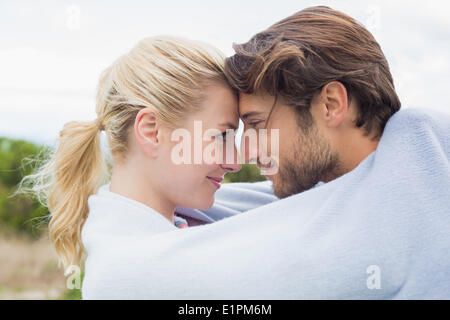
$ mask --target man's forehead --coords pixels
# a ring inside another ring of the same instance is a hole
[[[269,112],[275,100],[275,97],[267,94],[259,93],[253,94],[249,94],[239,93],[239,114],[241,118],[247,117],[251,114],[260,113],[265,113]]]

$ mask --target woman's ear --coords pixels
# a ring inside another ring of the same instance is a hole
[[[134,129],[137,142],[145,154],[151,157],[155,157],[157,153],[158,148],[160,144],[160,121],[157,112],[150,108],[142,108],[138,113],[135,119]]]

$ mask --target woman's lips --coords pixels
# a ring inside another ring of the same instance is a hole
[[[224,178],[210,177],[208,175],[207,179],[208,178],[214,186],[218,189],[220,188],[220,183],[223,179]]]

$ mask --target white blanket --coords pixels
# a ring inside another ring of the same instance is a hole
[[[145,205],[109,192],[106,186],[89,199],[90,213],[82,232],[83,242],[88,252],[82,294],[84,299],[357,299],[450,298],[450,117],[440,113],[408,109],[399,111],[389,120],[376,151],[369,155],[357,168],[337,179],[302,193],[277,201],[273,198],[265,198],[268,204],[210,224],[178,230],[166,219]],[[213,217],[214,209],[205,215]],[[239,200],[234,207],[239,208]]]

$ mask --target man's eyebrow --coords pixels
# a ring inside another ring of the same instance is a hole
[[[250,117],[260,115],[262,114],[262,112],[254,111],[250,112],[244,114],[240,116],[243,119],[241,120],[245,120]]]
[[[236,125],[230,122],[226,122],[224,123],[219,124],[219,126],[223,126],[233,128],[231,129],[235,130],[238,128],[235,126]]]

